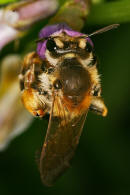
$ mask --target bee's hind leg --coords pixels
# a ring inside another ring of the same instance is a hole
[[[92,99],[91,104],[89,108],[89,110],[99,115],[101,115],[105,117],[106,116],[108,111],[107,108],[104,103],[103,99],[100,97],[94,97],[93,95]]]

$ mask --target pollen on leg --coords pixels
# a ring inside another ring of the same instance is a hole
[[[107,110],[106,106],[104,106],[104,110],[102,114],[103,117],[106,117],[108,112],[108,108]]]
[[[40,109],[36,111],[36,116],[41,117],[42,117],[46,114],[44,110],[43,112],[43,109]]]
[[[40,115],[38,116],[43,117],[45,114],[44,108],[45,110],[45,104],[40,102],[40,101],[37,95],[36,96],[37,92],[37,91],[31,88],[30,89],[24,90],[22,94],[22,101],[25,107],[32,115],[36,116]]]

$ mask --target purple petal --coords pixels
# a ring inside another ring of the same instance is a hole
[[[78,32],[73,30],[65,24],[63,24],[65,23],[57,24],[44,27],[40,32],[39,35],[40,40],[42,38],[47,38],[53,34],[55,36],[59,35],[60,33],[64,32],[68,35],[73,37],[85,35],[85,34]],[[45,59],[46,46],[47,40],[43,41],[45,42],[39,42],[37,46],[37,52],[39,56],[43,59]],[[89,37],[86,38],[89,43],[90,43],[92,47],[94,46],[93,43]]]
[[[36,0],[38,1],[32,0],[34,1],[31,1],[27,3],[26,2],[24,3],[23,1],[23,6],[19,6],[18,9],[16,9],[18,12],[20,20],[33,20],[33,22],[43,18],[45,18],[51,15],[57,10],[58,6],[58,1],[56,0]]]
[[[46,38],[50,36],[51,35],[56,32],[57,34],[58,32],[58,34],[66,29],[67,30],[71,30],[71,28],[69,28],[66,24],[62,23],[60,24],[50,25],[45,27],[40,31],[39,38]]]
[[[90,37],[87,37],[87,40],[92,47],[94,47],[94,45]]]
[[[42,58],[40,59],[45,59],[45,55],[46,47],[47,40],[46,40],[42,43],[43,42],[39,43],[38,42],[37,51],[38,55]]]

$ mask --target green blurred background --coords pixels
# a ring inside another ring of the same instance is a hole
[[[96,194],[113,195],[117,194],[122,195],[130,194],[130,130],[129,126],[130,114],[130,104],[129,100],[130,84],[130,23],[122,24],[118,29],[93,37],[92,39],[94,43],[96,52],[99,59],[99,71],[101,75],[103,97],[108,108],[108,116],[105,118],[89,113],[84,127],[80,142],[69,170],[58,180],[54,186],[49,188],[44,186],[41,182],[37,164],[36,162],[38,159],[37,154],[43,142],[47,126],[47,120],[41,120],[35,119],[27,131],[13,141],[7,149],[6,151],[0,153],[0,195],[21,195],[26,194],[31,195],[35,194],[56,195],[61,194],[59,195],[73,194],[77,195],[82,194],[94,195]],[[26,48],[27,39],[29,44],[36,39],[38,31],[42,28],[43,24],[41,21],[38,25],[36,25],[30,34],[23,38],[17,53],[22,51],[31,50]],[[82,31],[88,33],[100,28],[101,26],[96,26],[86,25]],[[12,47],[12,44],[11,44],[3,50],[1,56],[2,57],[6,55]]]

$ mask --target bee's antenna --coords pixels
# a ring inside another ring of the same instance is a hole
[[[34,41],[37,42],[35,43],[42,42],[48,39],[48,37],[43,37],[45,38],[40,38]]]
[[[103,33],[112,29],[114,29],[118,27],[120,25],[118,24],[113,24],[108,26],[107,26],[96,31],[88,35],[88,37],[90,37],[97,34]]]

